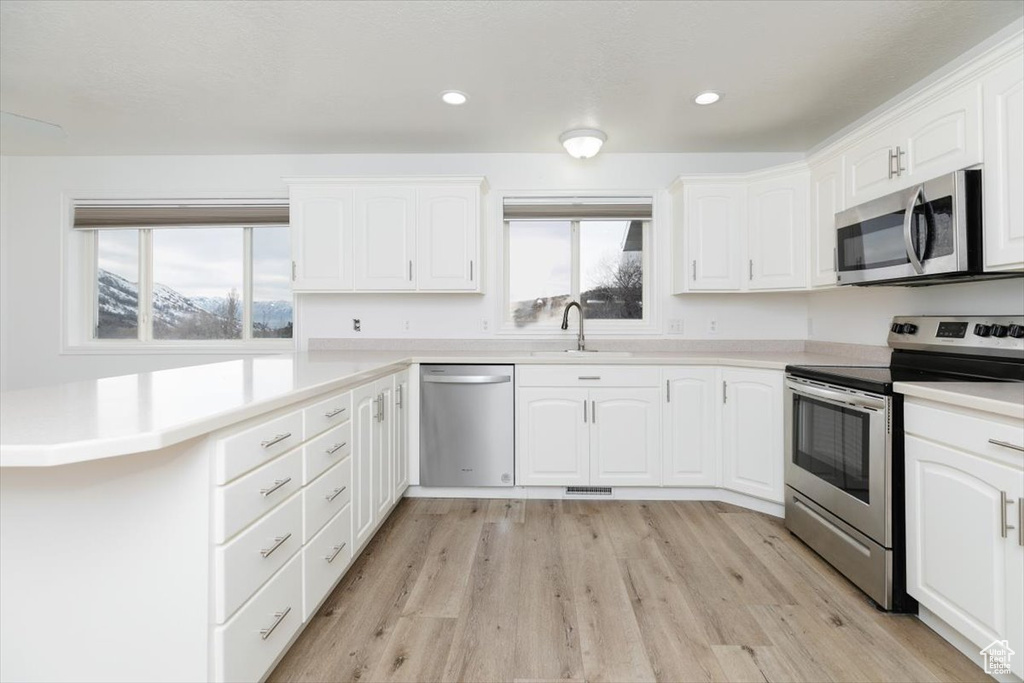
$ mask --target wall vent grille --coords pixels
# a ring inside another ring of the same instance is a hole
[[[566,495],[599,496],[612,496],[612,487],[606,487],[572,486],[566,488]]]

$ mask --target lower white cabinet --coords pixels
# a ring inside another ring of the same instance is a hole
[[[375,511],[373,495],[374,487],[373,471],[374,445],[377,429],[377,412],[378,406],[377,395],[374,384],[368,384],[353,390],[353,406],[352,435],[354,446],[352,450],[354,495],[353,500],[353,543],[357,552],[373,534],[374,527]]]
[[[597,486],[657,486],[661,484],[660,441],[660,391],[655,388],[609,388],[590,390],[590,471],[589,484]]]
[[[378,525],[386,515],[394,500],[394,489],[392,480],[395,436],[394,430],[396,405],[394,398],[394,381],[393,376],[377,381],[374,385],[378,400],[377,417],[373,439],[373,462],[372,466],[374,521],[374,526]]]
[[[589,483],[590,432],[588,415],[589,407],[589,389],[524,387],[518,390],[517,429],[517,458],[519,462],[518,484],[527,485],[581,486]]]
[[[351,538],[352,528],[351,505],[346,505],[319,533],[309,541],[303,550],[303,620],[309,619],[350,564],[353,557]]]
[[[410,371],[406,370],[394,375],[395,406],[393,458],[393,465],[392,469],[395,501],[401,498],[409,485],[409,416],[408,412]]]
[[[722,485],[728,489],[780,503],[784,501],[783,385],[782,372],[728,368],[721,371],[722,384]]]
[[[718,373],[717,368],[699,367],[665,368],[663,373],[665,392],[662,424],[663,486],[716,486],[718,482],[720,404]]]

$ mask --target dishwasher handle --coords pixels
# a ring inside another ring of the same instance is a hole
[[[512,377],[507,375],[428,375],[422,378],[425,383],[460,384],[498,384],[511,382]]]

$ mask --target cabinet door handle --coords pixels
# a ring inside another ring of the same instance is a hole
[[[268,448],[292,436],[291,433],[276,434],[272,439],[265,441],[261,442],[261,447]]]
[[[345,491],[347,487],[341,487],[334,490],[329,494],[324,497],[328,502],[333,502],[341,493]]]
[[[723,404],[727,403],[727,381],[723,380],[722,384],[723,400]]]
[[[294,282],[296,279],[296,262],[292,260],[291,265],[291,269],[292,281]]]
[[[665,382],[666,390],[666,402],[670,404],[670,380],[666,380]]]
[[[1013,444],[1012,443],[994,439],[990,439],[987,441],[991,444],[1007,448],[1021,452],[1024,452],[1024,447]]]
[[[410,259],[408,269],[409,267],[409,280],[412,281],[413,279],[413,263]]]
[[[753,279],[753,260],[751,259],[748,263],[748,279],[752,281]]]
[[[581,403],[583,403],[583,422],[586,423],[588,422],[587,415],[587,401],[585,400]]]
[[[897,146],[896,151],[896,175],[900,178],[906,169],[903,163],[903,158],[905,155],[905,150],[902,150],[900,146]]]
[[[273,482],[272,486],[261,490],[260,491],[261,496],[266,497],[278,490],[293,480],[290,476],[286,478],[278,480],[276,480]]]
[[[1018,543],[1020,546],[1024,546],[1024,498],[1018,498]]]
[[[888,155],[888,178],[891,179],[898,174],[894,167],[894,162],[897,161],[897,155],[895,151],[890,148]]]
[[[694,282],[696,279],[696,271],[697,261],[693,259],[692,264],[692,278],[691,278]]]
[[[596,424],[596,403],[595,401],[591,401],[591,420],[592,424]]]
[[[469,277],[470,281],[474,281],[474,264],[473,260],[469,260]]]
[[[270,627],[260,630],[260,635],[261,639],[266,640],[283,620],[291,611],[291,607],[288,607],[284,610],[274,614],[275,620]]]
[[[596,381],[601,379],[601,376],[578,376],[578,380],[592,380]]]
[[[332,563],[338,555],[345,547],[346,543],[341,544],[333,547],[332,550],[333,550],[332,554],[325,556],[324,558],[328,563]]]
[[[331,448],[325,450],[325,454],[332,455],[345,446],[348,443],[346,442],[335,443]]]
[[[1001,535],[1002,538],[1007,538],[1008,532],[1010,530],[1018,529],[1015,526],[1009,525],[1008,520],[1009,516],[1007,507],[1015,502],[1012,500],[1008,499],[1006,491],[1000,491],[1000,503],[1001,517],[1000,521]]]
[[[263,558],[267,558],[272,554],[292,536],[291,532],[281,537],[276,537],[274,540],[274,544],[269,548],[261,550],[260,553]]]
[[[403,394],[402,389],[404,385],[398,384],[396,388],[396,405],[398,408],[402,408],[403,398]]]
[[[834,272],[838,273],[838,264],[837,247],[833,247],[833,266]]]
[[[345,412],[345,408],[337,408],[324,414],[326,418],[332,418],[344,412]]]

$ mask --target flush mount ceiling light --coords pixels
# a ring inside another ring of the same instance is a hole
[[[709,105],[719,101],[721,96],[719,93],[712,91],[708,91],[697,94],[694,100],[697,105]]]
[[[565,132],[560,136],[559,140],[569,154],[578,159],[586,159],[595,156],[600,150],[607,137],[602,131],[594,129],[577,129]]]
[[[468,100],[468,96],[464,92],[453,90],[441,92],[441,98],[446,104],[458,106],[463,104]]]

